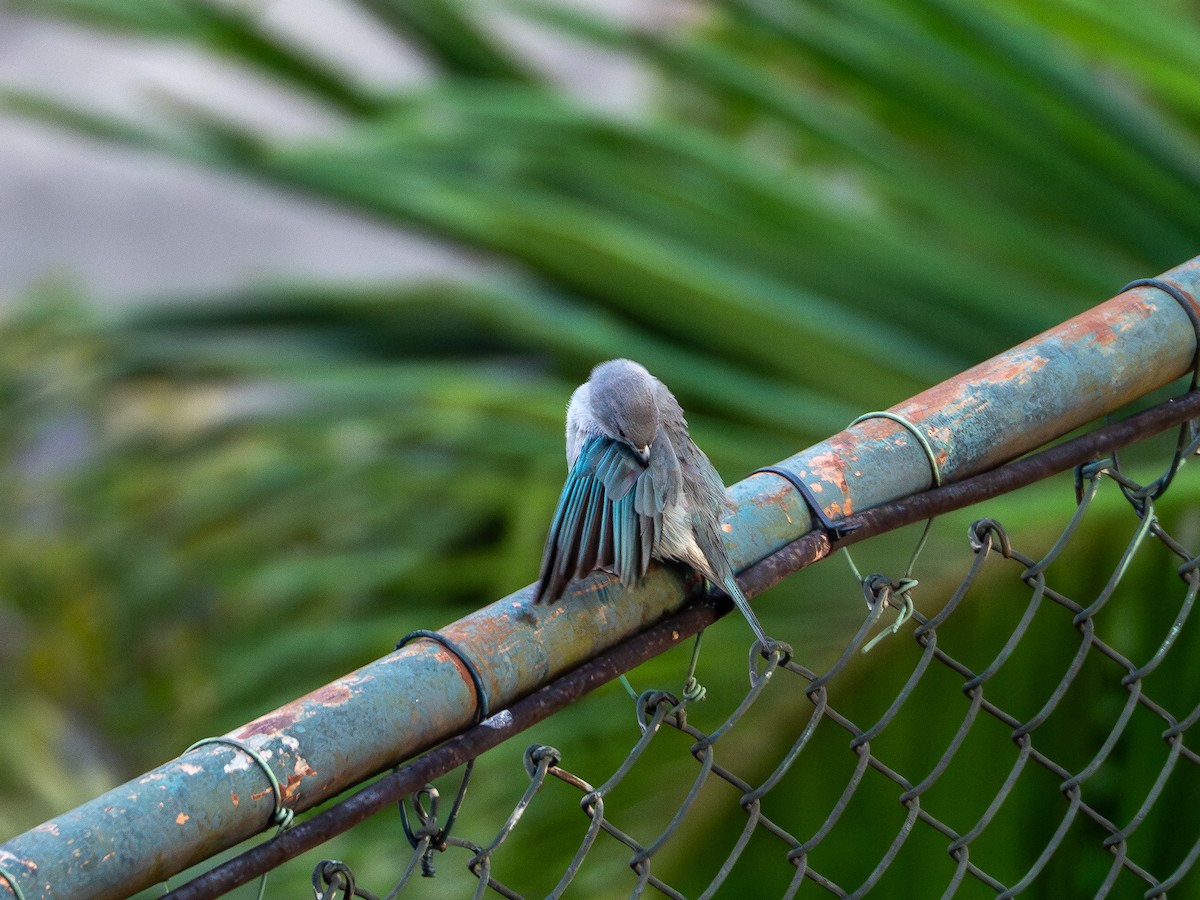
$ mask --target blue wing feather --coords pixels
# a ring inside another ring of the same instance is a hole
[[[615,565],[615,550],[612,525],[613,519],[611,504],[601,504],[602,519],[596,563],[596,567],[607,570],[612,570]]]
[[[547,539],[535,602],[555,602],[572,579],[584,577],[598,567],[611,571],[626,584],[634,584],[645,574],[661,531],[664,490],[656,486],[654,474],[626,444],[603,437],[591,437],[584,443],[563,487]]]

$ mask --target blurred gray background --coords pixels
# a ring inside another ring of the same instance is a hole
[[[46,277],[65,277],[87,288],[89,299],[118,304],[172,291],[218,292],[286,273],[290,277],[414,278],[482,264],[464,252],[416,234],[406,236],[327,206],[275,192],[156,156],[115,149],[5,116],[0,119],[0,303],[11,302]],[[152,44],[26,16],[0,1],[0,88],[33,89],[90,108],[149,118],[166,95],[241,114],[284,135],[316,135],[335,126],[320,111],[217,64],[187,46],[166,41]],[[348,5],[319,0],[282,0],[259,4],[268,21],[282,33],[371,84],[392,87],[416,84],[429,74],[416,54],[399,52],[393,41]],[[494,18],[500,33],[580,98],[609,109],[630,109],[646,94],[645,78],[620,57],[555,38],[526,24]],[[631,0],[603,4],[607,14],[624,17],[666,14]]]

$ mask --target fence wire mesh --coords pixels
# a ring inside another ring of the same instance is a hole
[[[464,890],[477,896],[797,896],[1017,896],[1164,896],[1175,887],[1198,890],[1193,867],[1200,852],[1200,757],[1187,739],[1200,713],[1200,680],[1189,661],[1200,646],[1188,623],[1200,584],[1200,560],[1188,546],[1200,532],[1193,483],[1173,484],[1180,463],[1198,450],[1195,429],[1185,425],[1165,473],[1143,483],[1128,475],[1115,454],[1075,470],[1075,502],[1043,503],[1049,491],[1071,491],[1069,483],[1050,481],[1038,487],[1020,526],[1050,550],[1027,555],[1002,522],[982,517],[970,524],[962,553],[966,573],[944,589],[874,574],[862,581],[867,610],[860,627],[830,664],[819,666],[782,650],[749,656],[749,687],[710,728],[698,725],[718,706],[651,689],[633,699],[638,727],[607,775],[583,771],[551,745],[535,744],[524,752],[526,787],[513,787],[512,811],[502,823],[473,820],[468,796],[452,834],[432,784],[412,798],[411,853],[390,896],[461,896],[420,877],[461,861],[477,880]],[[539,809],[578,806],[575,852],[563,859],[505,857],[515,831],[535,828]],[[326,859],[312,873],[316,897],[373,897],[346,863]],[[649,768],[655,790],[630,789],[632,772]],[[1070,520],[1048,538],[1045,509]],[[866,657],[861,651],[882,631],[895,631]],[[777,753],[768,760],[760,751],[767,734]],[[1169,487],[1179,502],[1163,514]]]

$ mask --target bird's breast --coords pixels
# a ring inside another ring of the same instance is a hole
[[[667,506],[663,512],[663,524],[661,540],[652,555],[657,558],[682,561],[704,573],[710,568],[698,544],[692,526],[692,517],[686,506],[686,495],[681,495],[681,501]]]

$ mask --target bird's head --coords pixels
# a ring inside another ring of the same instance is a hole
[[[660,415],[655,396],[654,379],[641,364],[623,359],[617,359],[600,364],[592,372],[590,379],[590,403],[593,415],[606,436],[627,444],[644,462],[648,462],[651,447],[656,437],[660,422]]]

